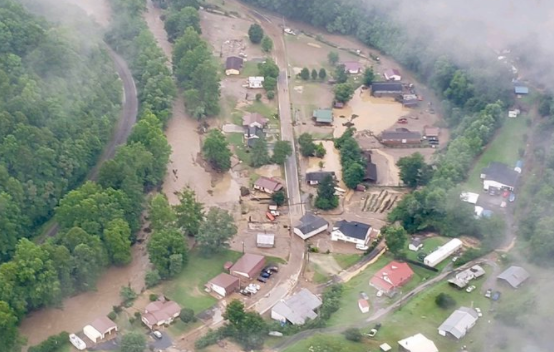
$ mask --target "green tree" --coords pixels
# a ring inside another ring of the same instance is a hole
[[[335,99],[336,101],[344,103],[348,102],[352,98],[354,91],[354,90],[351,84],[347,83],[341,83],[336,85],[334,89]]]
[[[264,137],[260,137],[255,140],[252,147],[251,152],[250,166],[257,168],[258,167],[269,164],[271,160],[268,150],[267,143]]]
[[[386,244],[390,252],[397,256],[402,255],[405,249],[408,239],[407,232],[403,227],[399,226],[386,226],[381,229],[381,234],[384,236]]]
[[[219,172],[224,172],[228,171],[231,167],[231,158],[232,154],[228,147],[228,143],[225,138],[221,131],[214,129],[209,132],[209,133],[205,140],[202,148],[204,156],[206,159],[215,170]]]
[[[146,339],[143,333],[139,332],[130,332],[122,336],[120,347],[121,345],[121,352],[144,352],[147,346]]]
[[[280,206],[284,204],[286,200],[286,196],[284,191],[282,190],[279,191],[274,193],[273,193],[271,197],[273,202],[278,206]]]
[[[337,83],[339,84],[346,83],[348,79],[348,77],[345,66],[344,64],[339,64],[341,65],[336,66],[334,73],[334,77]]]
[[[324,158],[326,154],[326,150],[322,143],[321,142],[316,145],[315,144],[315,149],[314,153],[316,157],[320,158]]]
[[[333,66],[335,66],[339,61],[339,53],[335,51],[330,51],[327,56],[329,63]]]
[[[157,270],[151,270],[153,271],[148,271],[145,275],[145,284],[147,288],[151,288],[157,286],[161,280],[161,276]]]
[[[327,78],[327,73],[325,69],[326,68],[321,68],[319,71],[318,75],[321,80],[325,80],[326,76]]]
[[[185,7],[179,11],[174,12],[170,11],[166,17],[164,23],[165,29],[167,33],[170,42],[174,42],[176,38],[182,36],[186,28],[191,27],[197,32],[201,34],[200,19],[198,10],[193,7]]]
[[[253,24],[249,27],[248,34],[249,38],[252,43],[255,44],[259,44],[261,43],[263,38],[264,38],[264,32],[260,25],[258,24]]]
[[[268,95],[270,91],[274,91],[276,89],[277,85],[277,79],[272,77],[265,77],[264,80],[262,84]]]
[[[292,155],[292,147],[290,142],[288,141],[281,140],[276,142],[273,149],[272,161],[276,164],[283,165],[288,157]]]
[[[304,80],[308,80],[310,77],[310,72],[308,68],[304,67],[301,71],[299,75]]]
[[[363,79],[363,84],[367,87],[371,86],[375,79],[375,74],[373,70],[373,68],[366,68],[364,72]]]
[[[304,133],[299,136],[298,142],[300,147],[300,152],[302,156],[306,157],[313,156],[315,152],[316,146],[314,142],[313,143],[313,138],[311,134],[307,133]]]
[[[201,249],[204,254],[209,255],[216,253],[229,246],[228,241],[238,232],[232,216],[229,212],[221,208],[211,207],[208,211],[204,220],[200,227],[196,240]]]
[[[473,85],[470,81],[465,72],[461,70],[457,70],[454,75],[451,81],[449,86],[444,93],[445,97],[449,99],[455,104],[459,106],[463,106],[473,95],[474,89]]]
[[[131,243],[130,239],[131,235],[131,231],[127,222],[122,219],[114,219],[108,223],[104,231],[104,240],[108,254],[112,263],[116,265],[126,265],[130,263],[132,259],[131,252]]]
[[[151,229],[155,230],[159,230],[164,229],[170,227],[174,227],[177,217],[174,211],[171,207],[166,197],[163,193],[158,193],[152,197],[149,203],[148,210],[149,217],[150,221],[150,225]]]
[[[228,330],[230,334],[245,350],[260,349],[263,345],[264,339],[268,332],[268,328],[262,317],[256,312],[245,312],[244,306],[240,301],[235,300],[227,306],[226,311],[223,316],[228,320]]]
[[[433,170],[431,165],[426,164],[423,155],[417,152],[409,156],[403,157],[398,160],[397,165],[400,170],[400,177],[404,184],[411,188],[415,188],[424,185],[428,183],[432,177]]]
[[[273,90],[268,90],[266,94],[268,99],[271,100],[273,100],[275,96],[275,91]]]
[[[180,313],[180,318],[184,323],[195,322],[196,320],[196,318],[193,310],[189,308],[183,308]]]
[[[355,129],[351,127],[350,127],[345,130],[341,136],[341,137],[335,139],[334,141],[334,145],[336,149],[340,150],[345,142],[348,140],[353,139],[354,133],[355,133]]]
[[[361,341],[363,336],[358,328],[350,328],[346,330],[345,330],[343,334],[347,340],[355,342],[359,342]]]
[[[315,200],[315,207],[324,210],[329,210],[334,209],[339,206],[339,201],[338,197],[335,193],[335,182],[332,177],[332,176],[328,175],[319,183],[318,187],[317,196]]]
[[[311,74],[311,76],[312,80],[316,80],[318,77],[318,73],[316,69],[312,69]]]
[[[182,254],[172,254],[169,258],[169,272],[171,277],[175,277],[182,272],[184,262]]]
[[[162,278],[166,278],[171,277],[171,256],[175,254],[180,254],[182,257],[182,264],[185,265],[188,259],[187,256],[187,251],[186,242],[181,233],[175,229],[165,229],[158,231],[154,231],[147,246],[149,257],[154,267],[159,273]]]
[[[18,346],[19,336],[17,326],[18,320],[10,306],[5,301],[0,301],[0,341],[3,341],[3,347],[7,351],[11,351],[12,346],[14,348]]]
[[[188,188],[182,191],[178,194],[179,202],[174,208],[177,218],[177,223],[180,229],[182,229],[185,234],[189,236],[195,236],[198,232],[201,224],[204,218],[203,209],[203,204],[197,201],[195,192],[192,189]]]
[[[129,286],[122,286],[120,289],[120,296],[125,306],[130,306],[134,300],[138,297],[138,294]]]
[[[451,296],[445,293],[439,293],[435,298],[435,302],[437,306],[443,309],[449,309],[455,307],[457,304],[456,300]]]
[[[344,171],[343,180],[346,186],[351,189],[355,189],[357,185],[361,184],[365,175],[365,170],[364,166],[358,163],[354,162],[349,165]]]
[[[268,36],[264,36],[261,43],[262,51],[268,53],[272,51],[273,47],[273,41]]]
[[[264,63],[262,63],[258,64],[258,68],[261,75],[266,79],[269,77],[276,78],[278,77],[280,72],[279,68],[275,62],[272,58],[267,58]]]

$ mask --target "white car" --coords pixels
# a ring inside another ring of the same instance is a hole
[[[153,331],[152,334],[152,336],[156,338],[157,339],[162,339],[163,335],[162,336],[161,332],[157,331]]]
[[[374,337],[376,335],[377,331],[376,329],[371,329],[369,333],[368,332],[367,336],[372,337]]]
[[[473,286],[469,286],[466,290],[466,292],[470,293],[477,288],[475,287],[477,286],[471,285]]]
[[[377,293],[377,297],[382,297],[383,295],[383,291],[379,290]]]
[[[482,315],[482,312],[480,308],[475,308],[475,310],[478,314],[479,317],[482,317],[483,313]]]
[[[356,244],[356,249],[364,251],[368,250],[369,247],[365,245],[361,244]]]

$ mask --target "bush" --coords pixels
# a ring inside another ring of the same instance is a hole
[[[192,309],[188,308],[183,308],[180,313],[180,319],[185,323],[194,322],[197,320]]]
[[[443,309],[448,309],[453,307],[456,306],[456,302],[454,298],[449,295],[444,293],[440,293],[440,294],[436,296],[435,301],[436,305]]]
[[[69,345],[69,333],[65,332],[61,332],[61,333],[57,335],[51,336],[46,340],[39,344],[35,346],[30,347],[27,352],[56,352],[66,345]]]
[[[117,313],[114,311],[112,311],[108,314],[108,318],[113,321],[115,321],[117,317]]]
[[[262,97],[262,94],[261,93],[257,93],[255,96],[255,100],[258,102],[260,102]]]
[[[112,308],[115,313],[118,314],[122,311],[122,307],[119,305],[115,306],[112,307]]]
[[[362,335],[359,329],[357,328],[349,328],[343,333],[346,339],[350,341],[356,342],[360,342],[362,339]]]
[[[134,317],[138,319],[141,319],[141,315],[140,311],[136,311],[134,314]]]
[[[156,301],[157,300],[159,296],[156,294],[150,294],[149,296],[149,300],[152,302]]]
[[[219,330],[214,331],[210,330],[207,334],[198,339],[195,343],[195,348],[198,349],[202,349],[215,344],[220,340],[223,339]]]
[[[151,288],[159,284],[161,280],[160,273],[156,270],[151,270],[153,271],[148,271],[145,276],[145,284],[147,288]]]
[[[268,99],[271,100],[273,100],[275,96],[275,92],[272,90],[268,90],[266,94]]]

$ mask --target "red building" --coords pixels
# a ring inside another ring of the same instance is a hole
[[[377,272],[370,281],[370,285],[390,296],[394,295],[396,293],[397,289],[409,282],[414,273],[407,263],[404,263],[393,261]]]

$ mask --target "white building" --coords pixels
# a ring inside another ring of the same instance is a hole
[[[271,248],[275,246],[275,235],[273,234],[265,234],[259,233],[261,234],[257,234],[257,247],[264,248]]]
[[[353,243],[357,245],[366,245],[369,241],[372,228],[371,225],[366,224],[355,221],[350,222],[345,220],[341,220],[336,222],[332,232],[331,233],[331,241],[341,241]]]
[[[465,202],[472,204],[476,204],[478,200],[479,196],[479,194],[470,192],[462,192],[460,196],[460,199]]]
[[[423,243],[420,237],[413,237],[410,242],[408,248],[412,251],[416,251],[416,252],[423,247]]]
[[[248,87],[252,89],[259,89],[263,88],[264,77],[252,76],[248,78]]]
[[[419,333],[415,335],[402,340],[398,341],[400,347],[400,351],[411,352],[440,352],[436,346],[433,341],[429,339],[422,334]]]
[[[483,169],[480,176],[483,181],[483,187],[486,192],[492,187],[499,190],[503,189],[507,189],[513,191],[515,187],[520,174],[508,165],[501,163],[495,162],[491,162],[487,167]]]
[[[362,313],[366,313],[369,312],[370,307],[368,301],[364,299],[359,299],[358,302],[358,306],[360,310]]]
[[[384,76],[387,81],[401,81],[402,78],[400,72],[396,69],[389,69],[384,72]]]
[[[300,220],[300,223],[294,227],[293,231],[296,235],[305,240],[327,230],[330,224],[324,219],[320,217],[314,215],[310,213],[306,213]]]
[[[217,276],[208,282],[205,286],[208,292],[213,292],[217,293],[220,297],[225,297],[230,294],[231,294],[240,288],[240,282],[239,278],[230,275],[226,273],[222,273]]]
[[[447,243],[440,247],[435,251],[425,257],[424,262],[426,266],[434,267],[448,257],[457,251],[462,248],[462,241],[456,238],[454,238]]]
[[[83,332],[92,342],[96,343],[100,340],[103,340],[108,335],[113,332],[117,332],[118,329],[116,324],[111,320],[105,316],[99,318],[94,321],[89,325],[88,325],[83,328]]]
[[[460,307],[449,316],[438,329],[439,335],[444,336],[450,335],[458,339],[460,339],[466,335],[469,331],[476,323],[478,319],[478,313],[474,309],[465,307]]]

